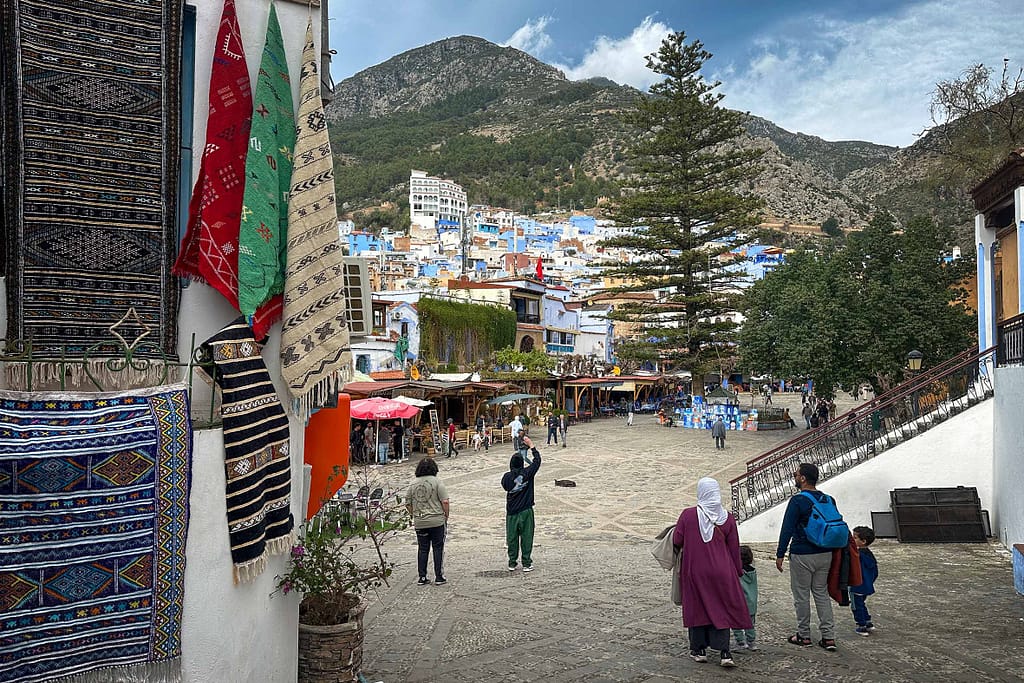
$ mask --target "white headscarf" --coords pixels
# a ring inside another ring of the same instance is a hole
[[[724,524],[729,515],[722,505],[719,482],[712,478],[706,477],[699,480],[697,486],[697,514],[701,536],[705,543],[709,542],[713,536],[715,526]]]

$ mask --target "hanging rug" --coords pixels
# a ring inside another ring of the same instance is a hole
[[[181,634],[192,439],[187,390],[182,384],[116,394],[89,394],[0,392],[0,681],[26,683],[66,679],[98,681],[146,680],[160,683],[180,680]]]
[[[266,568],[268,556],[286,553],[292,542],[293,517],[290,510],[291,473],[288,420],[261,355],[262,347],[255,340],[244,316],[239,318],[202,344],[203,355],[215,365],[214,379],[222,390],[222,418],[224,435],[228,528],[235,582],[251,582]]]
[[[153,345],[138,349],[139,357],[176,356],[177,288],[170,271],[177,239],[176,208],[179,170],[178,89],[181,0],[58,2],[47,0],[8,0],[2,4],[0,43],[5,63],[3,113],[6,122],[3,154],[7,193],[2,231],[7,251],[8,341],[32,340],[34,358],[43,360],[90,355],[97,367],[108,357],[121,355],[121,348],[107,330],[133,307],[151,331]]]

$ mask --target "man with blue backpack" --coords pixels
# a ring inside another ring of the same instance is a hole
[[[828,588],[828,575],[834,549],[845,547],[849,541],[849,529],[836,508],[835,500],[815,488],[820,475],[817,465],[802,462],[794,473],[794,482],[800,492],[789,500],[780,533],[776,565],[781,573],[787,549],[790,554],[791,587],[797,619],[797,632],[787,640],[791,645],[808,646],[813,644],[810,634],[810,613],[809,598],[813,597],[818,618],[821,635],[818,645],[829,651],[836,651],[833,613]]]

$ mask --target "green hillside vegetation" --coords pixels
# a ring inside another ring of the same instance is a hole
[[[410,168],[420,169],[432,174],[459,180],[475,202],[484,202],[531,213],[537,205],[554,205],[559,199],[563,205],[594,206],[598,197],[618,193],[615,182],[573,171],[596,140],[592,131],[581,125],[523,132],[506,141],[470,132],[496,117],[488,110],[499,93],[495,88],[481,87],[459,93],[418,111],[402,112],[383,118],[353,118],[332,123],[331,129],[332,148],[338,151],[335,171],[339,203],[359,206],[370,200],[390,199],[407,207],[407,184]],[[577,101],[601,89],[588,83],[573,83],[560,92],[542,96],[560,103]]]

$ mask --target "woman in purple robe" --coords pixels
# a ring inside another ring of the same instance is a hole
[[[682,510],[673,533],[673,543],[682,553],[680,576],[683,622],[689,633],[690,657],[697,662],[707,662],[707,648],[719,650],[721,667],[736,666],[729,651],[730,629],[750,629],[752,625],[739,577],[743,573],[736,520],[722,507],[719,483],[711,478],[702,478],[697,485],[697,506]]]

